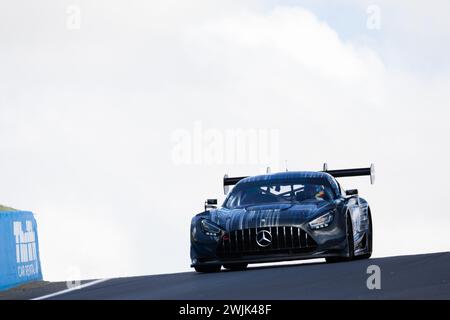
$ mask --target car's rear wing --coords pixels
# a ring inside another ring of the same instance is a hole
[[[373,163],[371,166],[366,168],[339,169],[335,170],[328,170],[328,166],[327,163],[324,163],[322,172],[328,173],[329,174],[336,178],[343,177],[366,176],[370,176],[371,185],[375,183],[375,168]],[[225,173],[223,180],[223,186],[225,196],[228,192],[230,186],[235,185],[241,180],[247,178],[247,176],[235,177],[230,177]],[[267,172],[270,172],[269,168]]]
[[[241,180],[247,178],[247,176],[237,177],[230,177],[226,174],[225,173],[223,180],[224,195],[228,194],[229,188],[231,186],[236,184]]]
[[[327,163],[324,163],[323,168],[323,172],[327,173],[331,175],[336,178],[341,177],[367,176],[371,176],[370,177],[371,184],[374,184],[375,180],[375,169],[374,164],[371,164],[371,166],[366,168],[358,168],[346,169],[328,170],[328,166]]]

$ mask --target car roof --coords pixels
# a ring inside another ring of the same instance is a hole
[[[332,188],[336,195],[340,193],[340,189],[338,184],[334,177],[329,174],[325,172],[313,171],[290,171],[288,172],[283,172],[267,174],[247,177],[239,181],[236,185],[241,185],[246,183],[266,181],[277,181],[293,179],[304,178],[322,178],[327,180]]]

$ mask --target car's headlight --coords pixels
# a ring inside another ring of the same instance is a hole
[[[334,211],[331,211],[317,218],[310,222],[309,221],[309,226],[313,229],[315,230],[323,228],[328,227],[331,222],[333,221],[334,217]]]
[[[216,236],[221,233],[222,229],[218,226],[210,221],[203,219],[202,221],[201,219],[201,224],[202,228],[206,235],[215,236]]]

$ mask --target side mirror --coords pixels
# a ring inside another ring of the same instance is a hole
[[[353,196],[358,195],[358,190],[356,189],[349,189],[351,190],[347,190],[345,191],[347,196]]]
[[[215,209],[217,205],[218,202],[217,199],[207,199],[205,202],[205,211],[209,209]]]

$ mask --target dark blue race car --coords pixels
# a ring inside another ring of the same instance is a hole
[[[327,262],[347,261],[358,258],[370,258],[372,251],[372,239],[373,235],[371,212],[368,202],[359,196],[357,189],[344,191],[336,179],[340,177],[369,175],[374,183],[374,166],[367,168],[336,170],[328,170],[325,163],[323,172],[285,172],[247,177],[224,178],[224,189],[226,194],[230,185],[235,185],[220,208],[216,208],[217,200],[211,198],[205,202],[205,211],[198,214],[191,221],[191,265],[197,272],[215,272],[220,270],[222,266],[227,269],[238,270],[245,269],[249,263],[255,263],[317,258],[325,258]]]

